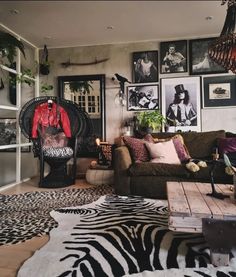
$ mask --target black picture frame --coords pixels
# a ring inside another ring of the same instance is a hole
[[[201,76],[188,76],[186,77],[164,78],[161,79],[161,87],[162,111],[162,115],[167,118],[168,132],[187,132],[191,131],[200,132],[201,130]],[[175,119],[177,119],[180,111],[177,103],[175,103],[175,97],[178,90],[176,86],[180,87],[181,85],[188,93],[188,98],[189,96],[188,103],[191,105],[186,104],[186,112],[188,111],[193,114],[191,110],[193,108],[196,114],[196,118],[192,121],[191,125],[185,124],[185,122],[180,122],[180,124],[175,124]],[[171,116],[168,117],[169,111],[171,111]]]
[[[204,87],[204,89],[202,97],[202,107],[205,108],[213,108],[236,107],[236,93],[235,95],[236,87],[236,76],[234,75],[223,75],[225,76],[204,77],[203,81]]]
[[[212,42],[217,38],[215,37],[210,37],[212,38],[194,39],[189,41],[189,67],[190,75],[198,75],[209,74],[226,73],[227,71],[226,69],[219,65],[209,58],[208,52],[208,48],[211,43]]]
[[[188,68],[187,67],[188,63],[187,46],[187,40],[180,40],[176,41],[172,41],[162,42],[160,44],[160,70],[161,74],[178,73],[180,73],[187,72]],[[175,48],[175,53],[174,55],[169,52],[174,50]]]
[[[159,109],[160,107],[159,86],[158,84],[148,83],[147,84],[143,83],[144,84],[131,84],[126,87],[127,91],[127,111],[135,111],[148,110],[152,110]]]
[[[0,146],[7,145],[15,145],[16,143],[16,125],[17,121],[16,118],[0,118]],[[16,152],[16,147],[12,147],[14,148],[0,149],[0,152]],[[31,151],[31,147],[29,146],[21,146],[21,152],[29,152]],[[27,139],[22,135],[21,138],[21,143],[28,143]]]
[[[134,52],[132,57],[133,73],[133,83],[145,83],[158,82],[159,77],[158,66],[158,51],[144,51],[140,52]]]
[[[78,104],[81,108],[87,112],[91,120],[93,129],[91,135],[83,138],[78,138],[78,157],[97,157],[98,153],[95,144],[95,139],[98,138],[104,141],[106,140],[105,109],[105,74],[97,74],[95,75],[83,75],[61,76],[58,77],[58,85],[59,97],[67,99]],[[90,92],[86,91],[80,91],[81,86],[85,88],[90,89]],[[95,99],[95,105],[91,105],[88,103]],[[72,88],[78,88],[78,91],[72,93]],[[80,103],[76,100],[83,98]],[[94,113],[93,109],[97,109]],[[86,100],[82,100],[86,98]],[[70,83],[72,86],[71,88]]]

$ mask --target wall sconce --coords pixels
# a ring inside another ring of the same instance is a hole
[[[220,65],[224,67],[225,69],[230,70],[234,73],[236,73],[236,35],[235,31],[236,21],[236,0],[222,0],[221,6],[222,5],[223,5],[227,2],[228,2],[228,6],[227,13],[223,28],[221,32],[220,37],[215,40],[209,47],[208,52],[210,58],[215,62]]]

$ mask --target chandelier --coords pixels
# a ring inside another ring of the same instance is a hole
[[[209,46],[208,51],[209,57],[215,62],[223,67],[228,70],[230,70],[234,73],[236,73],[236,35],[235,31],[236,23],[236,0],[222,0],[221,6],[222,5],[223,5],[227,2],[228,2],[228,6],[227,13],[223,28],[221,32],[220,37],[218,38]]]

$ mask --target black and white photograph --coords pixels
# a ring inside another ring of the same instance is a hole
[[[160,45],[160,56],[161,66],[160,66],[162,75],[163,74],[170,73],[174,73],[187,72],[187,40],[178,40],[180,41],[175,41],[161,42]]]
[[[201,131],[200,109],[201,81],[200,77],[184,77],[182,78],[171,78],[161,79],[162,101],[162,114],[166,117],[167,123],[169,127],[167,132],[176,132],[181,131],[185,132],[190,131]]]
[[[236,88],[236,79],[235,75],[225,75],[223,76],[205,77],[203,81],[204,85],[204,89],[202,97],[203,107],[204,108],[210,108],[231,107],[229,106],[235,107],[236,105],[236,96],[234,92],[235,92]]]
[[[129,111],[146,110],[150,110],[159,109],[159,88],[158,84],[142,84],[136,85],[132,84],[128,86],[127,87],[127,110]]]
[[[16,144],[16,119],[14,118],[1,118],[0,121],[0,144],[1,146],[6,145]],[[11,148],[7,149],[1,149],[0,152],[15,152],[16,150],[16,148]],[[30,146],[23,146],[25,147],[21,147],[21,151],[24,152],[30,152]],[[26,139],[26,138],[24,139],[25,141]],[[21,137],[23,138],[23,136]]]
[[[134,52],[133,55],[133,83],[143,83],[158,82],[158,51],[146,51],[144,52]]]
[[[206,38],[204,39],[200,39],[190,40],[189,43],[189,47],[190,55],[189,53],[190,59],[190,75],[213,74],[218,73],[225,73],[228,71],[210,59],[208,52],[208,49],[209,45],[217,38]]]

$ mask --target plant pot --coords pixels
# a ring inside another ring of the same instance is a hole
[[[39,67],[40,71],[40,74],[44,75],[48,75],[50,72],[50,65],[48,64],[40,64],[40,69]]]

